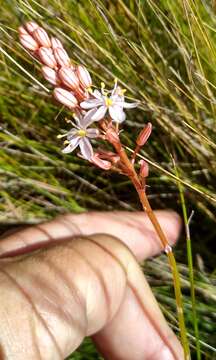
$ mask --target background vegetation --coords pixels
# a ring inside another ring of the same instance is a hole
[[[109,87],[117,76],[130,99],[139,99],[141,103],[138,109],[128,113],[128,117],[122,137],[125,144],[130,150],[139,131],[148,120],[153,123],[153,134],[142,154],[150,163],[150,175],[148,179],[148,193],[154,208],[172,208],[182,213],[182,200],[179,195],[178,176],[185,199],[188,216],[194,211],[190,224],[190,229],[195,270],[195,284],[200,343],[201,352],[195,340],[194,321],[190,292],[189,271],[184,233],[176,251],[182,276],[187,325],[194,359],[216,359],[216,327],[215,314],[216,290],[214,242],[216,234],[215,217],[216,197],[215,191],[216,171],[215,148],[216,130],[215,122],[216,102],[216,4],[206,0],[140,0],[117,1],[95,0],[0,0],[1,9],[0,18],[0,218],[2,233],[7,226],[35,223],[52,218],[59,213],[84,211],[88,209],[108,210],[119,209],[133,210],[139,208],[137,198],[130,184],[124,177],[101,171],[72,155],[66,156],[61,153],[61,145],[56,136],[60,130],[68,127],[64,120],[71,115],[64,109],[60,109],[54,102],[47,84],[41,77],[38,64],[23,50],[18,41],[17,27],[28,19],[34,19],[62,40],[75,62],[86,64],[91,72],[97,85],[103,80]],[[171,279],[166,259],[162,256],[145,263],[144,269],[155,294],[172,327],[178,332]],[[88,339],[70,359],[100,359],[91,343]],[[178,174],[173,163],[174,157]]]

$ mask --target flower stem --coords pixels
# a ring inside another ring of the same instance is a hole
[[[132,182],[137,192],[144,211],[146,212],[151,222],[155,229],[167,255],[170,267],[172,272],[177,310],[180,332],[181,340],[184,352],[184,360],[190,360],[190,351],[187,336],[184,317],[182,296],[181,291],[180,277],[175,258],[166,236],[161,227],[152,209],[138,175],[137,174],[133,164],[128,157],[124,149],[121,144],[120,139],[117,141],[113,139],[113,141],[110,141],[119,155],[121,161],[127,169],[128,175]]]

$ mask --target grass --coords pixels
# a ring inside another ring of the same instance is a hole
[[[131,99],[139,99],[141,103],[138,109],[128,114],[125,130],[121,136],[130,152],[135,138],[144,123],[151,121],[153,125],[153,135],[141,155],[150,162],[149,190],[149,197],[155,208],[172,208],[182,213],[182,204],[188,216],[194,211],[190,226],[190,247],[183,235],[176,251],[180,265],[188,330],[194,359],[216,359],[215,336],[216,331],[214,310],[216,301],[214,239],[216,235],[215,217],[216,197],[215,183],[216,177],[215,141],[216,137],[215,117],[216,71],[216,10],[210,1],[193,0],[161,1],[146,0],[142,1],[58,0],[0,0],[1,9],[0,22],[0,177],[0,220],[2,229],[8,226],[26,223],[35,223],[52,218],[57,214],[71,211],[78,212],[88,209],[108,210],[117,209],[133,210],[139,207],[136,196],[129,182],[124,177],[98,170],[72,155],[66,156],[62,154],[56,135],[67,126],[63,120],[71,115],[65,109],[61,109],[53,102],[50,90],[38,71],[39,67],[23,50],[17,40],[17,27],[26,20],[33,19],[40,23],[50,32],[58,36],[64,43],[74,61],[85,64],[90,69],[97,84],[103,81],[110,86],[117,76]],[[146,262],[144,269],[155,294],[171,325],[178,333],[172,284],[166,260],[162,257]],[[99,359],[88,340],[70,359]],[[186,252],[190,255],[191,247],[194,266],[194,290],[196,297],[196,312],[190,294],[190,286],[192,263],[188,268]],[[195,322],[199,328],[199,347],[196,340],[197,335]],[[173,157],[178,171],[178,177],[173,162]],[[181,197],[179,193],[179,183],[181,188]]]

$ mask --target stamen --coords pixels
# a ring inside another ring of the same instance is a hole
[[[66,134],[59,134],[58,133],[57,138],[60,139],[64,137],[67,136],[67,132]]]

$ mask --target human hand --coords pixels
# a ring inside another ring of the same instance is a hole
[[[7,236],[0,243],[0,300],[0,359],[33,360],[44,359],[49,360],[64,359],[78,347],[86,335],[91,336],[102,355],[108,360],[183,360],[182,349],[176,337],[167,324],[149,287],[135,259],[142,260],[161,252],[161,245],[146,215],[142,213],[112,212],[110,213],[90,213],[62,216],[53,221],[25,229]],[[170,244],[174,244],[178,236],[181,222],[175,213],[166,211],[156,211],[156,215],[168,237]]]

